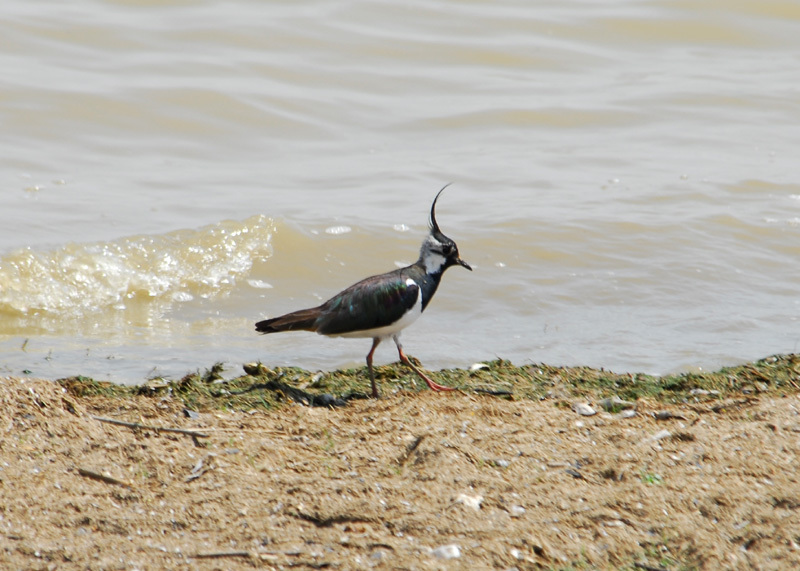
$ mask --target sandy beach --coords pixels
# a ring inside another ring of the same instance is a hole
[[[800,358],[790,354],[714,373],[653,380],[599,371],[490,363],[480,370],[439,372],[436,378],[463,389],[450,394],[433,394],[395,366],[379,367],[384,394],[380,400],[353,398],[337,408],[302,405],[303,394],[345,394],[343,378],[365,387],[363,370],[319,374],[261,369],[237,379],[219,379],[207,372],[176,381],[121,388],[80,378],[54,381],[13,378],[0,379],[3,417],[0,439],[0,566],[6,569],[621,569],[787,569],[800,566],[800,489],[797,478],[800,441]],[[205,383],[213,394],[199,395],[195,389]],[[632,399],[631,386],[642,386],[641,396]],[[627,388],[618,379],[633,379]]]

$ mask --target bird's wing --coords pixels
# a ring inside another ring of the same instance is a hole
[[[414,282],[406,279],[399,271],[396,271],[364,279],[341,292],[323,304],[321,315],[318,321],[317,333],[328,335],[336,335],[388,326],[398,320],[416,304],[421,289]]]

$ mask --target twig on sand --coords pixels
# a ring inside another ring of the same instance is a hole
[[[653,566],[645,563],[641,563],[637,562],[638,563],[634,563],[634,568],[641,569],[645,571],[667,571],[667,569],[663,567],[659,566]]]
[[[245,551],[235,551],[233,552],[221,552],[203,553],[199,553],[194,556],[195,558],[204,559],[213,559],[233,557],[239,557],[252,558],[252,553]]]
[[[213,469],[212,465],[207,465],[204,460],[210,459],[216,457],[216,455],[212,453],[207,455],[203,458],[200,459],[191,471],[190,475],[183,480],[186,482],[190,482],[200,477],[209,470]]]
[[[133,490],[133,485],[127,482],[96,472],[82,468],[78,468],[78,473],[83,476],[106,483],[116,485],[122,486]]]
[[[96,416],[92,416],[92,418],[98,421],[140,430],[151,430],[157,432],[162,432],[175,433],[187,435],[193,438],[207,438],[211,436],[197,431],[175,428],[168,428],[145,425],[138,423],[134,423],[112,419],[104,418]]]
[[[400,466],[404,465],[411,455],[418,447],[426,436],[425,434],[417,437],[413,442],[409,444],[404,452],[397,460],[397,461]]]
[[[273,379],[265,383],[257,383],[243,390],[231,393],[234,394],[245,394],[252,391],[265,389],[284,394],[296,402],[305,405],[315,407],[326,407],[326,408],[347,406],[347,400],[366,398],[365,395],[353,394],[342,397],[336,397],[330,394],[313,394],[279,381],[278,379]]]

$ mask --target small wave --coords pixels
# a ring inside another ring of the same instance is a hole
[[[160,235],[133,236],[110,242],[83,244],[72,243],[51,251],[38,251],[27,247],[0,258],[0,314],[20,317],[42,314],[54,316],[68,316],[109,309],[124,309],[128,303],[156,302],[168,305],[198,298],[212,298],[230,291],[239,278],[247,275],[254,261],[270,257],[275,226],[272,220],[263,216],[255,216],[242,221],[225,221],[195,230],[181,230]]]

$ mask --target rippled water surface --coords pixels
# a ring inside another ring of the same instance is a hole
[[[328,369],[362,364],[370,341],[321,338],[308,332],[258,337],[253,321],[318,303],[357,279],[415,261],[426,227],[430,201],[441,186],[452,181],[438,205],[438,221],[476,271],[449,270],[424,317],[403,334],[405,348],[432,369],[495,358],[659,373],[728,364],[797,349],[800,341],[800,169],[800,4],[794,1],[678,2],[636,0],[532,2],[320,2],[77,0],[70,2],[8,0],[0,12],[0,374],[58,377],[81,374],[128,383],[159,375],[176,377],[223,360],[232,370],[246,360]],[[397,358],[390,344],[376,354],[381,363]]]

